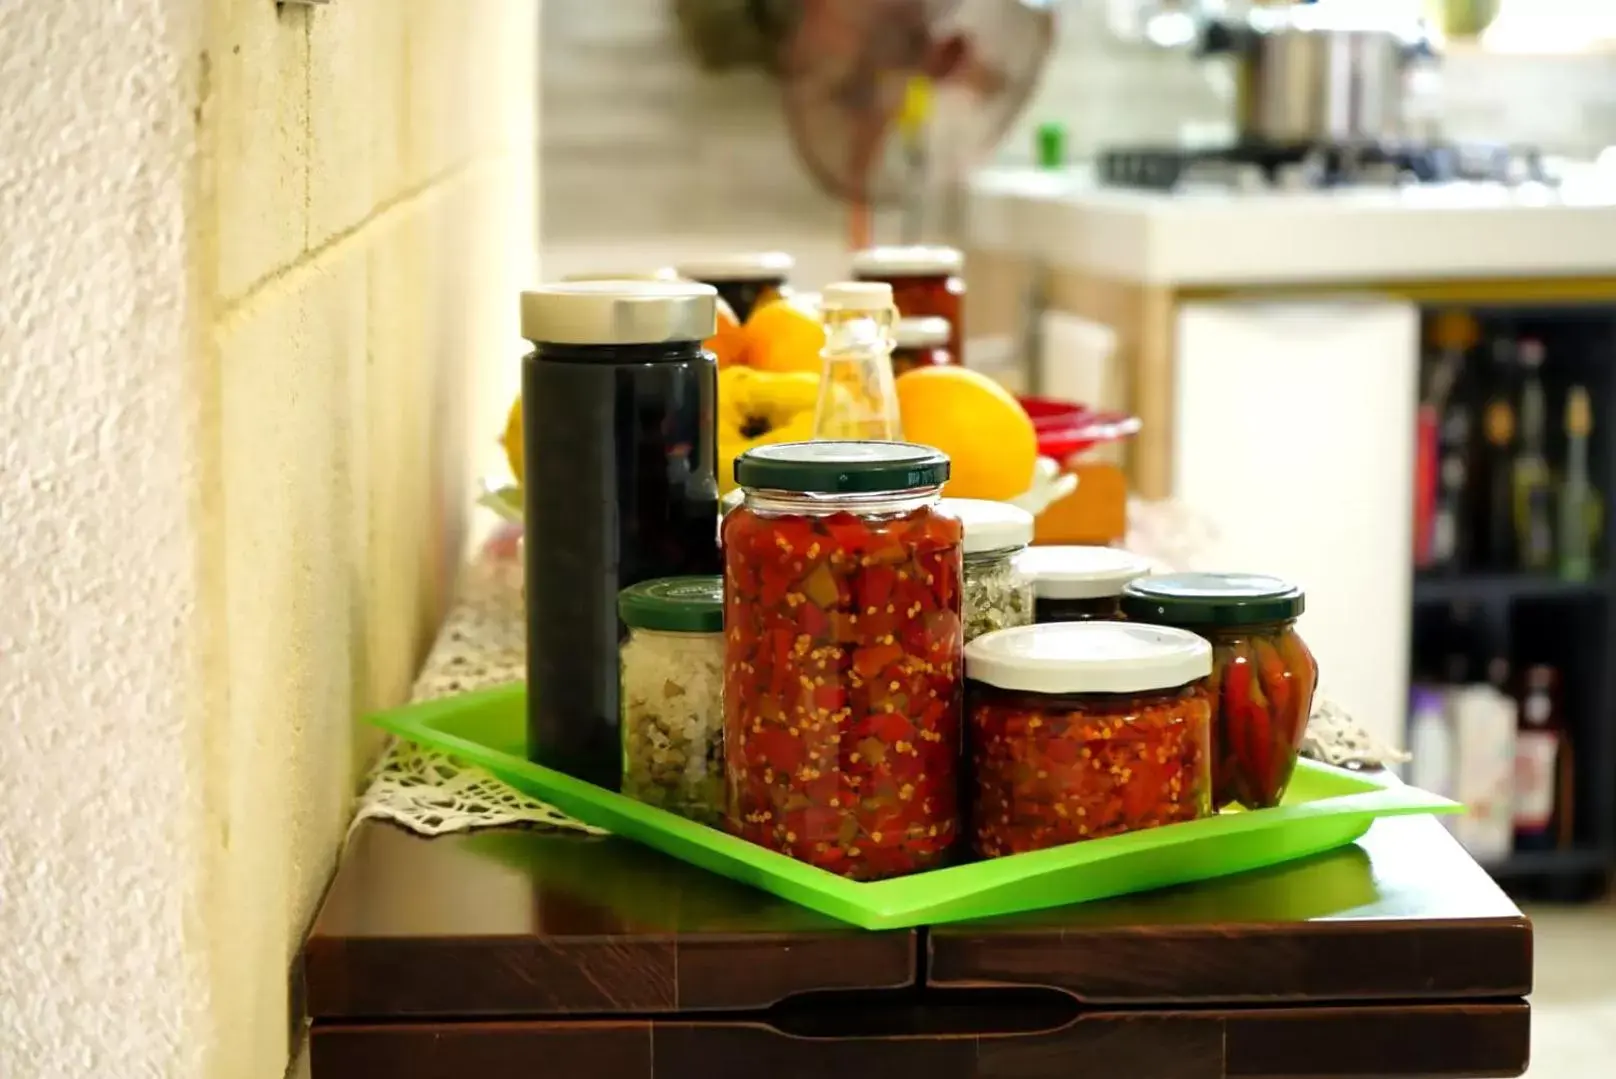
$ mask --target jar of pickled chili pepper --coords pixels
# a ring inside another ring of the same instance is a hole
[[[1008,503],[988,500],[946,498],[940,503],[943,512],[960,520],[963,526],[963,614],[965,642],[993,630],[1032,624],[1034,616],[1033,590],[1022,564],[1034,532],[1034,517],[1027,511]]]
[[[899,318],[940,317],[948,320],[951,328],[948,349],[956,363],[963,363],[963,303],[965,284],[962,275],[963,257],[959,249],[943,246],[908,245],[873,247],[856,252],[852,261],[853,276],[858,280],[881,281],[891,283]]]
[[[774,251],[724,255],[690,260],[679,264],[678,273],[685,278],[713,286],[740,321],[744,322],[754,309],[782,296],[787,292],[789,277],[795,265],[794,257],[784,252]]]
[[[1027,626],[990,633],[972,641],[966,650],[969,769],[971,784],[969,833],[980,857],[998,857],[1197,819],[1212,812],[1210,645],[1189,631],[1114,622],[1085,622]]]
[[[959,830],[958,779],[963,676],[961,524],[936,508],[949,468],[948,457],[929,447],[897,442],[817,441],[756,447],[737,458],[734,471],[746,501],[724,519],[726,671],[724,702],[728,825],[739,837],[850,878],[866,881],[933,868],[948,855]]]
[[[1121,594],[1128,583],[1149,573],[1151,566],[1144,558],[1122,549],[1103,546],[1070,546],[1050,545],[1030,548],[1022,560],[1023,569],[1031,581],[1035,598],[1035,620],[1040,623],[1116,620],[1119,616]]]
[[[1311,712],[1318,674],[1318,663],[1294,627],[1306,604],[1301,589],[1275,577],[1232,573],[1184,573],[1135,580],[1125,589],[1121,607],[1129,620],[1188,629],[1207,639],[1214,648],[1214,797],[1219,807],[1236,802],[1251,810],[1279,805],[1291,777]]]
[[[954,358],[948,347],[952,331],[950,323],[946,319],[934,317],[899,318],[893,328],[894,348],[892,355],[893,376],[900,376],[910,370],[923,367],[952,365]]]

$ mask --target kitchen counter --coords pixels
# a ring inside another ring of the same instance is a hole
[[[1086,166],[1055,172],[1027,168],[982,170],[970,180],[968,245],[973,251],[1037,257],[1054,267],[1116,280],[1182,288],[1501,278],[1608,276],[1616,274],[1616,171],[1583,166],[1568,172],[1561,186],[1464,183],[1303,191],[1244,192],[1213,188],[1160,192],[1099,186]]]

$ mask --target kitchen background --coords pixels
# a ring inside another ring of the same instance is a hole
[[[761,236],[797,255],[804,280],[822,280],[842,264],[844,211],[816,190],[791,148],[773,83],[759,73],[709,74],[700,70],[682,44],[669,0],[548,0],[543,4],[541,141],[545,163],[541,200],[546,272],[569,272],[610,258],[609,247],[733,247],[736,239],[755,245]],[[1587,158],[1616,141],[1616,50],[1559,54],[1506,52],[1616,31],[1616,10],[1597,0],[1506,0],[1486,48],[1472,43],[1444,55],[1440,109],[1448,137],[1535,145],[1545,151]],[[1109,145],[1176,141],[1187,127],[1209,137],[1228,121],[1230,109],[1201,66],[1185,56],[1119,41],[1107,29],[1107,0],[1071,0],[1062,8],[1057,45],[1033,98],[1001,145],[998,157],[1005,164],[1031,161],[1037,124],[1055,119],[1067,126],[1069,155],[1082,159]]]

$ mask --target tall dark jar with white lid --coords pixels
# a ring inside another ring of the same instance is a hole
[[[659,577],[718,574],[716,450],[716,361],[701,343],[715,332],[716,291],[710,286],[686,282],[598,281],[545,286],[522,295],[522,334],[536,346],[523,360],[528,684],[528,754],[535,762],[614,790],[622,778],[618,654],[621,632],[616,600],[623,587]]]

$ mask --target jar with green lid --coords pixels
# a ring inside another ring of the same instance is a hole
[[[724,654],[722,578],[717,575],[658,579],[626,588],[619,596],[618,613],[628,633],[620,649],[623,767],[622,794],[714,827],[723,823],[725,793],[722,696]]]
[[[960,520],[963,526],[963,592],[962,615],[966,643],[990,631],[1032,624],[1034,612],[1032,585],[1021,564],[1035,531],[1032,514],[1008,503],[988,500],[944,498],[940,504],[941,511]]]
[[[1210,646],[1189,631],[1114,622],[1068,622],[1009,629],[980,636],[966,647],[967,704],[971,814],[969,828],[976,854],[986,857],[1020,854],[1063,844],[1200,819],[1212,811]]]
[[[946,859],[958,833],[962,695],[961,524],[936,506],[950,470],[947,456],[930,447],[890,441],[812,441],[761,446],[742,453],[733,466],[746,501],[724,519],[726,672],[725,697],[729,828],[741,838],[851,879],[874,880],[930,869]]]
[[[1151,577],[1129,583],[1122,596],[1122,609],[1128,620],[1187,629],[1207,639],[1213,645],[1215,706],[1214,725],[1214,793],[1219,806],[1237,803],[1251,810],[1279,805],[1292,774],[1309,719],[1318,676],[1317,662],[1295,627],[1306,606],[1302,590],[1276,577],[1233,573],[1185,573]]]
[[[1035,597],[1035,621],[1039,623],[1074,622],[1118,619],[1121,593],[1128,583],[1149,573],[1152,565],[1145,559],[1123,549],[1101,546],[1051,546],[1031,547],[1022,560],[1024,570],[1031,581]]]

